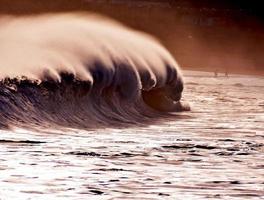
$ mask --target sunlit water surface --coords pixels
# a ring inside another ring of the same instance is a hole
[[[189,100],[193,111],[179,114],[172,118],[166,119],[159,124],[137,128],[92,130],[88,131],[80,130],[46,130],[35,132],[19,129],[15,131],[0,131],[0,199],[88,199],[185,199],[264,199],[264,79],[259,77],[232,76],[228,78],[224,77],[214,77],[210,74],[194,74],[190,75],[187,71],[184,99]]]

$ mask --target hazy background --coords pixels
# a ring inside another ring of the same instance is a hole
[[[132,27],[147,32],[156,36],[171,52],[175,57],[183,69],[193,69],[207,71],[213,71],[217,70],[225,72],[226,71],[238,73],[264,74],[264,62],[262,54],[264,49],[264,37],[263,39],[264,21],[261,12],[261,1],[253,0],[180,0],[73,0],[47,0],[43,1],[29,0],[0,0],[0,14],[19,14],[17,15],[51,12],[74,11],[92,11],[104,14],[123,22]]]

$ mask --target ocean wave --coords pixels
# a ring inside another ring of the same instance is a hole
[[[51,14],[19,17],[3,16],[0,20],[0,111],[0,127],[17,126],[28,124],[39,126],[68,126],[97,127],[101,125],[118,124],[122,123],[129,124],[146,121],[159,115],[163,112],[171,112],[189,110],[188,105],[183,105],[180,100],[183,89],[183,78],[177,63],[171,55],[157,40],[150,36],[130,29],[117,22],[99,16],[76,13],[69,13],[65,14]]]

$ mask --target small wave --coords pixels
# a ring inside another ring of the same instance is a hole
[[[0,33],[1,44],[0,49],[0,126],[5,127],[9,125],[33,124],[37,126],[50,126],[54,125],[67,126],[97,127],[103,125],[123,123],[130,124],[147,121],[163,112],[169,112],[189,110],[188,105],[184,105],[180,101],[183,88],[183,79],[177,63],[166,49],[153,38],[145,34],[134,31],[116,22],[93,15],[67,13],[69,14],[54,14],[25,17],[14,17],[6,16],[1,18]]]
[[[236,83],[234,84],[232,85],[234,86],[239,87],[243,87],[245,86],[241,83]]]

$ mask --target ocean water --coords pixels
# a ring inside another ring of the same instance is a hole
[[[243,76],[215,77],[209,73],[184,72],[185,78],[185,88],[183,94],[183,99],[191,104],[191,111],[174,113],[151,120],[133,123],[123,127],[108,126],[84,128],[74,126],[56,127],[52,125],[33,129],[17,127],[10,129],[1,128],[0,133],[0,199],[123,199],[257,199],[264,199],[264,77]]]
[[[169,52],[153,37],[126,27],[115,21],[86,13],[64,13],[21,17],[7,16],[0,17],[0,173],[0,199],[181,199],[264,199],[264,126],[264,81],[263,77],[243,76],[236,75],[215,77],[210,73],[187,72],[182,73],[177,63]]]

